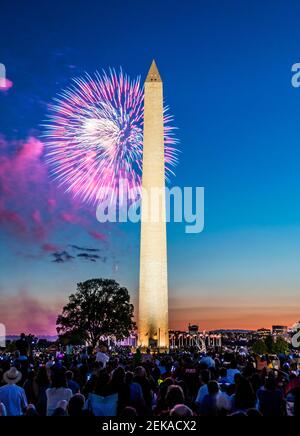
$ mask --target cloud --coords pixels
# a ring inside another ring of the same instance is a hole
[[[46,228],[44,225],[43,220],[41,214],[39,210],[35,210],[32,215],[33,227],[33,233],[37,240],[42,240],[46,237],[47,233],[47,229]]]
[[[63,251],[61,252],[56,252],[52,253],[53,260],[52,261],[52,262],[57,263],[63,263],[68,262],[74,259],[74,256],[70,255],[67,251]]]
[[[100,233],[96,231],[91,230],[90,232],[89,230],[89,235],[93,237],[94,239],[98,240],[105,241],[107,240],[107,236],[104,234]]]
[[[90,261],[95,262],[100,259],[105,262],[104,258],[102,258],[102,257],[98,255],[94,255],[86,253],[79,253],[81,254],[77,254],[78,259],[79,258],[82,258]]]
[[[0,189],[1,193],[0,206],[0,221],[3,230],[13,234],[16,239],[22,237],[33,243],[47,242],[50,233],[60,226],[62,222],[69,225],[79,226],[87,231],[93,237],[98,240],[106,240],[105,235],[92,230],[95,223],[95,217],[92,210],[78,202],[69,194],[64,193],[56,184],[50,181],[47,167],[44,161],[44,144],[32,134],[26,140],[8,141],[0,134]]]
[[[29,333],[39,334],[41,335],[56,334],[55,326],[57,315],[60,313],[63,306],[63,301],[55,300],[55,303],[43,300],[35,296],[33,297],[28,291],[23,289],[15,295],[1,295],[0,304],[1,321],[6,327],[7,334],[18,334],[22,332]]]
[[[89,260],[93,262],[96,262],[100,257],[97,255],[91,255],[86,253],[82,253],[77,255],[78,258],[83,258],[87,260]]]
[[[12,210],[7,209],[2,206],[0,201],[0,221],[1,227],[6,227],[15,234],[20,235],[26,235],[28,231],[27,224],[23,218],[19,213]]]
[[[8,244],[13,248],[13,252],[30,260],[45,260],[45,254],[58,254],[51,261],[62,264],[76,258],[69,254],[67,248],[61,248],[66,244],[63,236],[68,234],[69,228],[74,227],[73,234],[80,233],[81,239],[83,234],[103,243],[108,253],[109,247],[106,234],[98,231],[99,225],[95,217],[95,210],[81,203],[71,195],[60,189],[58,185],[50,180],[47,166],[44,160],[44,144],[32,133],[26,140],[9,141],[0,135],[0,232],[6,236],[10,236]],[[75,243],[71,248],[87,253],[99,253],[97,248],[84,247]],[[78,259],[94,261],[107,261],[104,257],[92,259],[81,255]],[[51,241],[64,239],[58,246]],[[100,227],[107,231],[107,224]],[[67,254],[61,255],[63,249]]]
[[[60,264],[72,261],[76,259],[81,260],[85,260],[93,262],[100,260],[104,263],[106,262],[107,258],[106,256],[101,256],[97,254],[91,254],[91,252],[98,251],[100,250],[92,249],[86,249],[90,252],[83,252],[79,253],[75,256],[73,256],[66,250],[53,252],[51,244],[46,244],[47,246],[45,250],[45,251],[51,252],[52,262]]]
[[[70,247],[76,250],[88,252],[100,252],[100,250],[99,249],[91,248],[82,247],[75,245],[70,245]]]
[[[73,213],[68,212],[64,212],[62,213],[61,214],[61,219],[66,222],[72,224],[81,224],[85,222],[82,218],[82,217]]]
[[[54,210],[57,204],[57,201],[53,198],[49,198],[47,201],[48,211],[51,212]]]
[[[25,237],[40,240],[45,236],[46,230],[39,210],[33,208],[33,205],[39,204],[42,194],[40,187],[40,181],[45,179],[46,173],[45,169],[41,164],[40,160],[43,150],[43,144],[37,139],[31,136],[25,141],[19,141],[8,143],[1,137],[0,158],[0,188],[1,192],[0,209],[0,221],[4,228],[15,235],[15,237]]]
[[[47,253],[50,253],[58,251],[58,247],[56,245],[49,243],[44,243],[41,248],[42,248],[43,251]]]
[[[73,250],[74,255],[70,254],[67,248],[62,251],[57,250],[57,246],[52,244],[47,243],[42,246],[44,252],[50,253],[52,257],[52,262],[62,264],[66,262],[77,260],[81,260],[95,262],[100,261],[105,264],[110,257],[113,261],[115,258],[114,254],[111,253],[109,249],[101,250],[97,248],[85,247],[80,246],[73,244],[66,246]]]

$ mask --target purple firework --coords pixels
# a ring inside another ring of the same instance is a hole
[[[67,191],[89,203],[95,203],[104,199],[110,191],[117,195],[120,180],[125,180],[129,187],[138,190],[141,185],[143,138],[143,120],[144,94],[139,78],[132,80],[121,70],[118,75],[114,70],[110,70],[109,74],[96,72],[93,76],[87,74],[83,77],[74,79],[72,85],[60,93],[51,105],[44,135],[47,148],[47,160],[51,169],[51,173]],[[174,128],[171,124],[172,118],[164,107],[164,133],[166,178],[173,172],[171,168],[177,164],[177,151],[175,147],[177,141],[174,135]]]

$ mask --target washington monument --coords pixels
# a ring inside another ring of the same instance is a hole
[[[139,294],[139,319],[138,323],[139,337],[139,345],[143,347],[154,346],[165,348],[169,348],[168,321],[168,293],[167,260],[166,221],[165,196],[164,136],[163,113],[163,84],[156,65],[153,60],[145,82],[144,107],[143,158],[142,189],[150,194],[151,190],[158,188],[161,194],[161,206],[154,211],[150,210],[154,203],[147,208],[143,206],[143,193],[142,200],[141,238],[140,247],[140,271]],[[155,220],[150,219],[153,211],[156,216]]]

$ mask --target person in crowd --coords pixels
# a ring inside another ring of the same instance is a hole
[[[96,395],[104,397],[108,395],[108,386],[110,379],[110,374],[106,371],[108,370],[101,369],[97,374],[93,374],[89,380],[88,381],[85,387],[84,392],[85,397],[88,397],[89,394],[96,394]]]
[[[136,383],[138,383],[141,387],[143,393],[143,397],[145,402],[145,408],[148,409],[148,413],[152,408],[152,391],[151,384],[147,375],[145,368],[143,366],[139,366],[135,369],[135,373],[133,381]]]
[[[153,410],[155,416],[163,415],[167,413],[168,409],[168,407],[166,401],[166,396],[169,386],[173,385],[174,381],[170,378],[168,378],[161,382],[159,386],[157,397],[157,401],[155,406]]]
[[[51,375],[51,387],[46,390],[47,406],[47,416],[51,416],[54,412],[57,407],[57,404],[62,401],[66,401],[67,405],[72,395],[72,391],[67,386],[67,381],[65,371],[63,368],[57,368],[52,370]]]
[[[300,389],[299,387],[294,390],[294,405],[293,416],[300,417]]]
[[[218,383],[214,380],[212,380],[208,382],[207,386],[207,390],[208,392],[200,403],[200,407],[199,409],[200,415],[209,416],[217,416],[218,414],[218,409],[217,400],[219,392],[219,387]]]
[[[4,405],[6,416],[19,416],[23,415],[28,404],[25,392],[23,388],[17,385],[22,379],[22,373],[15,368],[16,367],[12,367],[3,374],[3,379],[6,384],[0,388],[0,402]]]
[[[230,384],[230,382],[227,376],[227,368],[225,367],[221,367],[219,371],[219,377],[218,382],[221,384]]]
[[[80,387],[78,383],[74,380],[74,376],[73,372],[69,370],[70,371],[66,371],[67,387],[72,390],[73,395],[74,395],[80,392]]]
[[[260,389],[263,384],[262,378],[260,374],[256,373],[255,373],[250,377],[250,381],[252,386],[255,393]]]
[[[113,370],[111,379],[107,386],[108,395],[118,394],[118,414],[129,404],[130,400],[130,387],[125,382],[125,370],[120,366]]]
[[[271,417],[280,416],[284,415],[284,400],[283,393],[276,385],[276,381],[274,375],[269,375],[266,379],[264,386],[260,388],[257,392],[258,406],[259,411],[264,415],[262,416]]]
[[[35,403],[36,401],[36,394],[34,381],[35,377],[35,371],[32,369],[31,369],[27,371],[27,375],[25,375],[25,381],[23,385],[27,399],[28,403]]]
[[[284,355],[280,357],[281,371],[266,366],[261,368],[254,365],[255,357],[244,350],[224,350],[208,349],[205,354],[194,349],[172,350],[168,353],[150,352],[143,354],[139,351],[135,353],[126,348],[116,346],[112,353],[103,346],[94,351],[80,346],[73,346],[66,349],[62,346],[39,350],[34,342],[30,351],[25,334],[20,336],[17,352],[0,351],[0,416],[91,416],[117,416],[126,419],[133,418],[137,416],[186,417],[197,415],[206,416],[300,416],[300,376],[296,359]]]
[[[1,402],[0,403],[0,417],[3,416],[7,416],[7,413],[5,405]]]
[[[24,358],[28,359],[30,351],[30,346],[25,334],[23,333],[21,333],[20,337],[16,342],[16,347],[19,353],[19,357],[20,355],[23,359],[21,360],[25,360]]]
[[[68,405],[68,401],[64,400],[62,400],[57,403],[57,407],[54,410],[51,416],[68,416],[67,409]]]
[[[46,391],[49,387],[50,385],[50,381],[49,379],[47,370],[45,365],[40,365],[38,368],[36,376],[34,380],[34,389],[35,393],[36,403],[35,403],[37,411],[39,415],[44,416],[46,415],[47,405],[47,400]]]
[[[184,404],[176,404],[170,412],[170,416],[172,417],[181,418],[185,418],[193,416],[193,412],[189,407]]]
[[[78,393],[75,393],[71,398],[68,404],[68,415],[71,416],[85,416],[87,411],[84,410],[85,402],[85,398],[82,394]]]
[[[201,406],[201,404],[204,399],[204,398],[208,393],[208,383],[210,380],[210,374],[209,370],[206,369],[202,371],[200,377],[201,383],[201,387],[200,387],[195,401],[198,406]]]
[[[202,357],[200,360],[200,365],[208,369],[213,368],[215,368],[215,360],[210,356],[209,355]]]
[[[109,361],[109,357],[106,351],[106,347],[102,346],[98,349],[96,356],[96,362],[99,362],[102,366],[103,369],[105,369],[107,364]]]
[[[256,397],[252,386],[249,381],[245,378],[239,375],[238,380],[236,384],[236,390],[232,397],[232,411],[246,411],[255,407],[256,403]]]
[[[26,378],[27,373],[29,366],[29,361],[27,355],[21,354],[19,350],[16,350],[14,354],[14,360],[12,364],[15,367],[21,372],[22,376],[22,381],[24,382]]]
[[[120,415],[120,418],[125,420],[132,419],[133,419],[138,416],[137,410],[134,407],[128,406],[124,408]]]
[[[127,371],[125,377],[125,382],[129,387],[130,405],[136,409],[141,411],[144,409],[145,405],[145,401],[143,396],[143,392],[140,384],[136,382],[134,382],[134,375],[131,371]]]
[[[26,416],[39,416],[38,412],[37,412],[36,408],[33,404],[29,404],[26,410],[25,415]]]
[[[14,358],[13,365],[14,366],[19,369],[23,366],[21,365],[25,363],[23,362],[27,362],[28,359],[26,355],[21,355],[20,351],[18,350],[16,350],[14,354]]]
[[[168,388],[166,395],[166,403],[168,407],[169,410],[173,409],[177,404],[184,404],[185,400],[183,389],[180,386],[176,385],[170,385]]]
[[[235,376],[238,374],[239,376],[240,372],[238,368],[237,370],[237,363],[235,359],[232,359],[230,366],[227,371],[227,375],[228,381],[229,383],[234,384],[235,380]]]

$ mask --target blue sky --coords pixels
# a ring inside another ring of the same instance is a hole
[[[199,323],[201,328],[224,327],[260,327],[264,324],[297,322],[299,309],[300,178],[299,173],[300,89],[291,87],[291,66],[300,60],[299,2],[269,1],[168,1],[80,1],[12,2],[1,6],[0,29],[0,62],[6,65],[8,78],[13,81],[13,87],[0,95],[0,131],[6,142],[24,141],[31,135],[41,140],[41,126],[49,101],[76,76],[86,72],[121,66],[130,76],[145,76],[151,62],[155,57],[164,83],[165,99],[175,117],[181,151],[180,160],[172,185],[205,187],[205,231],[197,235],[186,235],[181,224],[169,224],[168,233],[171,324],[182,328],[190,321]],[[137,293],[138,275],[139,227],[127,225],[105,228],[109,248],[101,246],[110,259],[106,262],[58,265],[50,262],[48,258],[30,259],[18,254],[24,247],[31,253],[35,250],[34,243],[21,241],[4,225],[1,235],[2,246],[0,262],[1,271],[0,286],[5,311],[14,298],[23,298],[25,308],[31,296],[43,309],[45,304],[53,305],[53,314],[79,281],[95,276],[112,276],[129,288],[135,300]],[[71,242],[83,245],[100,244],[79,228],[75,232],[61,225],[51,235],[51,243],[61,245]],[[7,317],[9,331],[15,330],[14,321]],[[103,232],[95,221],[92,226]],[[47,327],[42,323],[39,329],[44,331]]]

